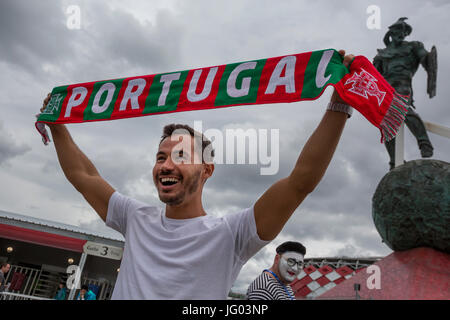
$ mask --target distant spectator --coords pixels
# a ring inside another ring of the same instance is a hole
[[[90,284],[88,286],[89,290],[93,292],[96,296],[99,296],[100,288],[98,285]]]
[[[62,282],[59,284],[59,288],[57,292],[55,297],[53,298],[56,300],[65,300],[66,298],[67,289],[64,282]]]
[[[90,290],[89,289],[87,285],[82,285],[81,289],[76,299],[77,300],[96,300],[96,295]]]
[[[4,292],[6,288],[6,280],[5,275],[9,272],[10,268],[11,267],[9,263],[5,262],[3,262],[2,264],[1,262],[0,273],[0,292]]]

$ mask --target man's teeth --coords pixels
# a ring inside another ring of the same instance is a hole
[[[170,182],[176,182],[174,183],[178,182],[178,179],[174,178],[161,178],[161,182],[163,183]]]

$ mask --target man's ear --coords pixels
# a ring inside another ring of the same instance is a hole
[[[281,255],[280,254],[276,254],[275,258],[274,259],[274,265],[278,265],[279,261],[281,257]]]
[[[204,163],[203,165],[204,181],[206,182],[207,179],[212,176],[213,173],[215,168],[213,163]]]

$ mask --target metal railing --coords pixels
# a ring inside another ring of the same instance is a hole
[[[22,287],[20,291],[21,292],[13,292],[17,294],[30,295],[31,295],[34,288],[40,275],[41,271],[42,270],[32,268],[24,267],[16,265],[11,265],[11,268],[6,279],[6,283],[11,282],[14,273],[21,273],[25,275],[26,277],[25,283],[23,283]]]
[[[395,146],[395,168],[404,164],[404,124],[402,124],[399,129],[396,139]],[[425,121],[424,120],[424,125],[426,130],[443,137],[450,138],[450,128],[445,126]]]
[[[11,283],[13,277],[15,273],[22,273],[25,277],[19,290],[14,290],[12,286],[5,292],[0,293],[0,300],[51,300],[51,299],[56,291],[60,281],[52,282],[54,289],[43,292],[44,287],[48,287],[50,284],[44,281],[44,278],[49,276],[49,271],[20,266],[21,265],[11,265],[11,268],[5,280],[6,283]],[[108,281],[102,281],[95,279],[91,279],[86,277],[82,277],[81,284],[87,284],[85,285],[93,284],[100,287],[100,291],[97,297],[97,300],[108,300],[111,296],[114,288],[114,284],[112,284]],[[66,279],[66,277],[61,276],[61,281]]]
[[[0,300],[53,300],[51,299],[45,298],[27,295],[14,293],[8,292],[0,292]]]

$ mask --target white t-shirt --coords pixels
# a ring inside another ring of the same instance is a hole
[[[257,234],[253,208],[219,218],[208,215],[189,219],[171,219],[166,217],[164,209],[154,207],[115,192],[109,200],[106,224],[124,235],[125,239],[125,246],[122,260],[112,299],[172,299],[189,300],[226,299],[227,296],[243,265],[264,246],[270,242],[261,240]]]

